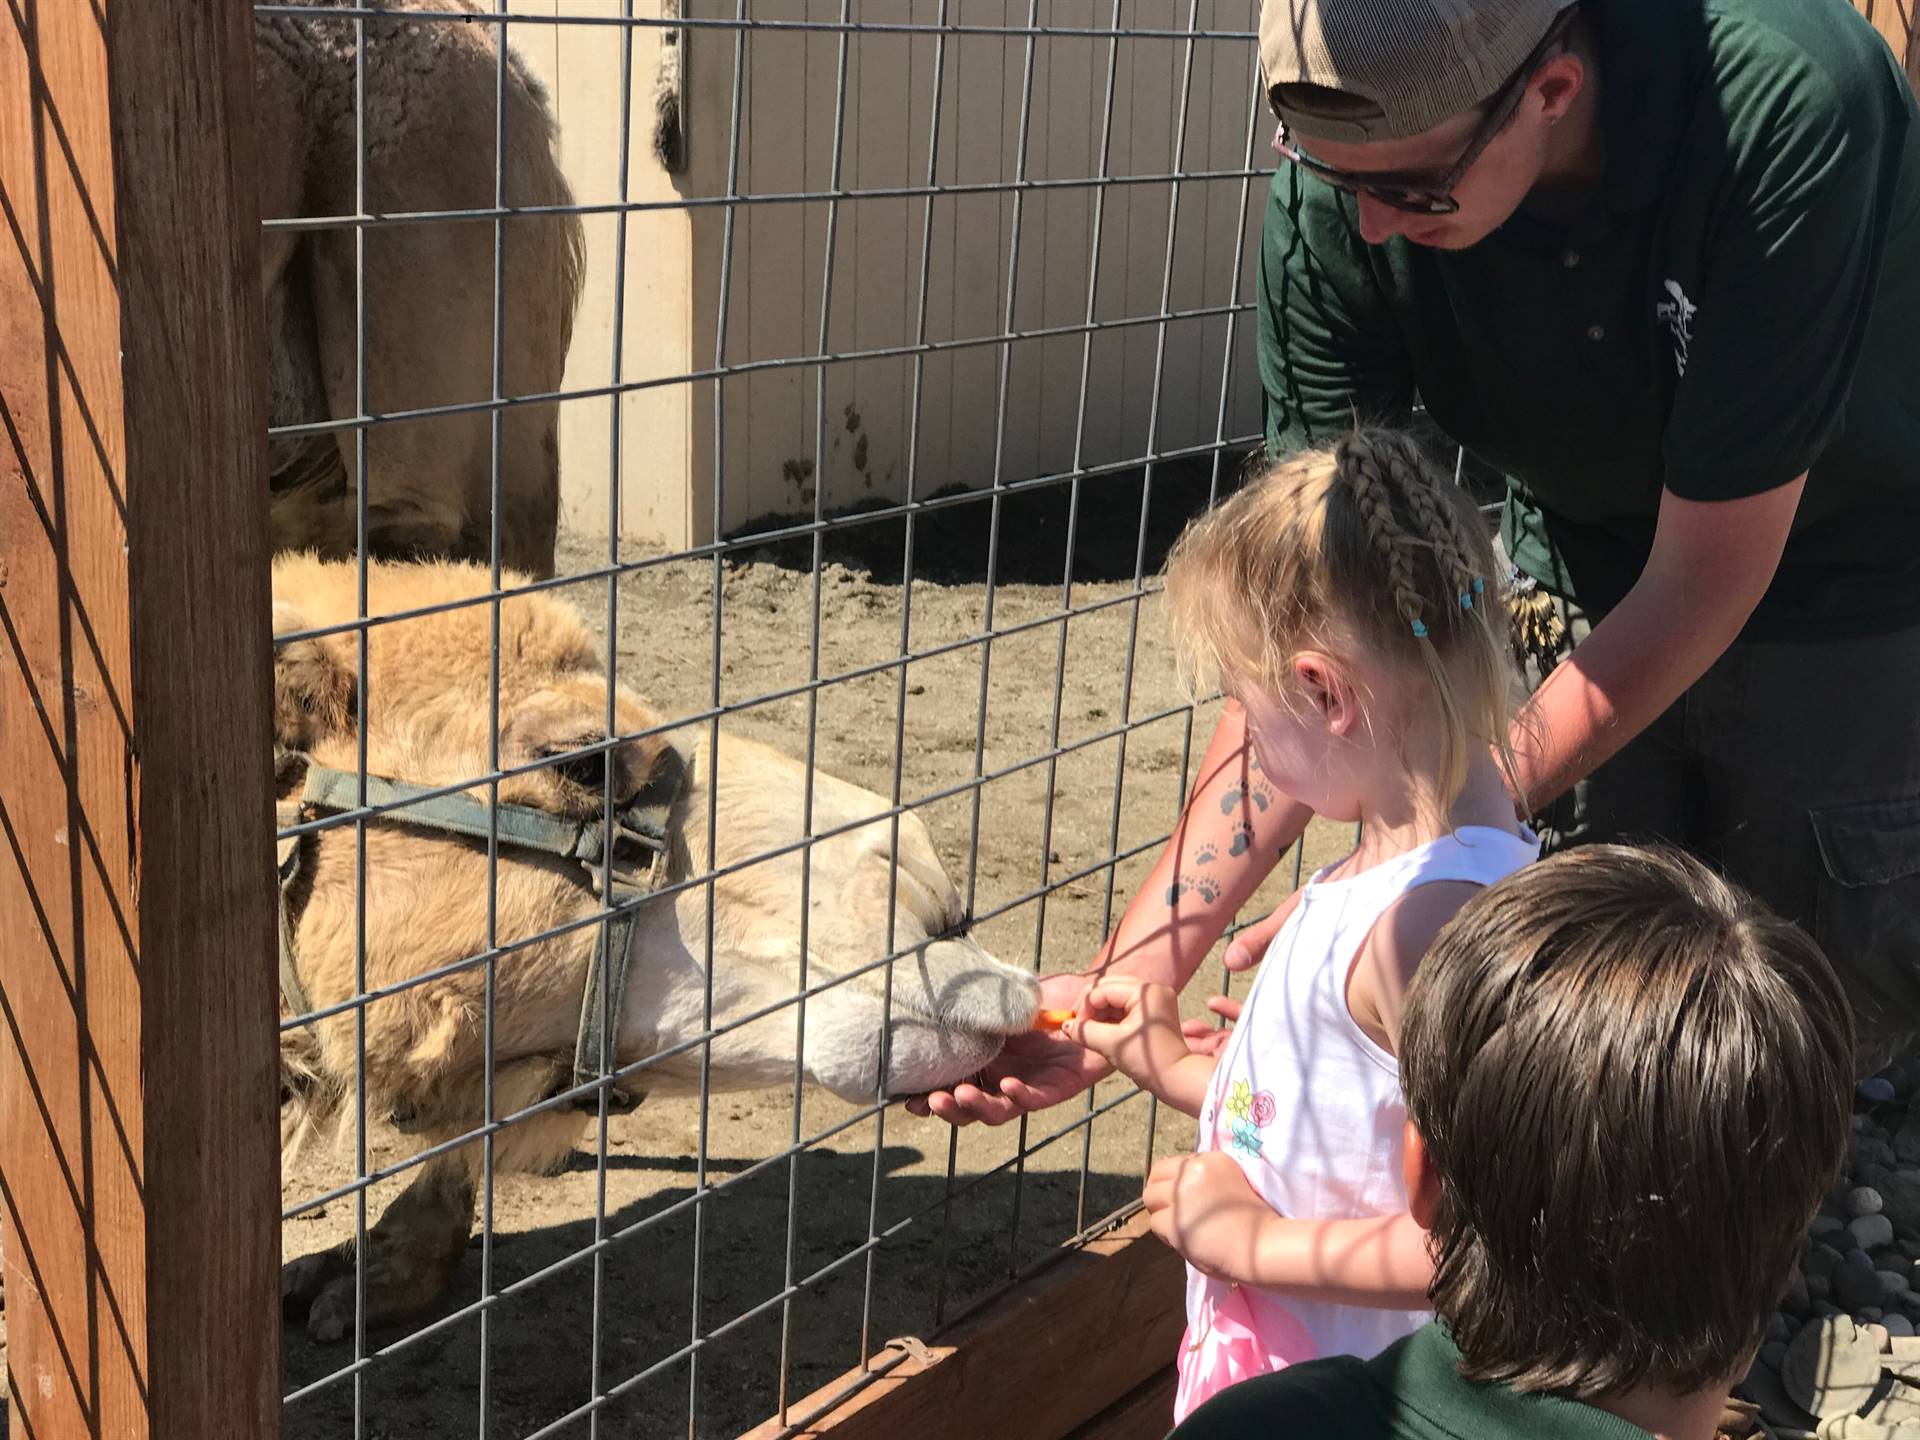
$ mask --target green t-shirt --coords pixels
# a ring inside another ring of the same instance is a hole
[[[1651,1440],[1647,1431],[1604,1411],[1558,1397],[1522,1394],[1503,1386],[1467,1382],[1457,1372],[1459,1353],[1443,1325],[1433,1322],[1366,1361],[1342,1356],[1305,1363],[1230,1386],[1198,1409],[1173,1432],[1173,1440]]]
[[[1612,607],[1636,581],[1649,553],[1662,487],[1690,501],[1745,498],[1811,472],[1780,570],[1747,631],[1749,637],[1798,638],[1879,633],[1920,620],[1920,106],[1881,38],[1844,0],[1585,0],[1598,58],[1606,179],[1578,195],[1538,196],[1482,243],[1459,253],[1361,241],[1352,197],[1286,164],[1275,174],[1264,231],[1257,320],[1269,447],[1277,456],[1335,436],[1355,419],[1398,421],[1419,397],[1444,433],[1509,481],[1507,545],[1523,571],[1596,611]]]

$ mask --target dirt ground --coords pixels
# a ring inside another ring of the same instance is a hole
[[[920,1335],[1103,1215],[1135,1199],[1148,1158],[1189,1144],[1192,1122],[1133,1097],[1085,1128],[1082,1102],[1035,1118],[1023,1138],[1017,1127],[960,1131],[897,1109],[830,1134],[854,1109],[820,1092],[716,1096],[707,1117],[707,1184],[720,1185],[801,1138],[824,1137],[709,1200],[646,1224],[694,1192],[702,1117],[697,1102],[652,1101],[610,1126],[602,1233],[632,1232],[604,1251],[598,1312],[600,1387],[634,1382],[602,1419],[601,1436],[734,1436],[779,1408],[784,1325],[788,1398],[797,1400],[898,1336]],[[1057,694],[1062,744],[1168,711],[1127,738],[1118,816],[1113,812],[1119,745],[1110,739],[990,782],[981,792],[977,847],[970,793],[923,809],[948,868],[983,919],[976,932],[1004,959],[1049,970],[1084,965],[1146,868],[1178,809],[1185,758],[1205,745],[1211,711],[1189,730],[1157,600],[1129,602],[1139,504],[1117,496],[1124,532],[1106,551],[1087,545],[1072,600],[1062,671],[1060,623],[1061,602],[1059,517],[1003,515],[1002,578],[992,597],[992,652],[968,644],[907,667],[902,792],[911,801],[972,779],[983,659],[989,659],[982,763],[987,774],[1048,751]],[[487,1312],[483,1374],[481,1320],[470,1317],[368,1365],[359,1375],[316,1390],[287,1407],[289,1440],[355,1437],[382,1440],[539,1434],[593,1394],[594,1264],[588,1259],[537,1280]],[[657,565],[619,583],[619,675],[668,716],[695,713],[711,702],[713,562]],[[787,543],[724,567],[720,695],[734,705],[807,680],[814,588],[807,543]],[[500,1176],[492,1194],[492,1243],[473,1242],[439,1318],[474,1302],[487,1265],[495,1294],[590,1244],[602,1175],[589,1141],[559,1177]],[[838,538],[821,578],[821,674],[839,676],[899,655],[906,591],[880,534]],[[966,505],[952,523],[923,525],[911,594],[910,646],[917,652],[983,634],[987,591]],[[892,787],[899,680],[892,668],[823,689],[817,716],[818,765],[884,794]],[[742,732],[804,754],[809,702],[799,695],[751,707],[727,720]],[[352,1364],[352,1344],[319,1346],[290,1326],[285,1387],[295,1393]],[[284,1225],[287,1259],[333,1244],[354,1230],[350,1199]],[[284,1177],[289,1206],[350,1178],[351,1164],[323,1155]],[[605,540],[565,539],[561,571],[574,574],[605,562]],[[795,1280],[820,1276],[793,1299],[724,1330],[784,1289],[790,1229]],[[566,592],[599,624],[607,611],[605,581]],[[1038,903],[1043,855],[1054,879],[1088,872]],[[695,1359],[662,1364],[697,1333],[705,1339]],[[1315,836],[1309,860],[1336,852],[1342,836]],[[1221,974],[1212,969],[1189,992],[1193,1010]],[[400,1187],[394,1180],[371,1192],[370,1216]],[[1177,525],[1155,517],[1152,552]],[[391,1331],[370,1337],[374,1350],[406,1338]],[[586,1437],[584,1418],[550,1433]],[[1099,862],[1141,847],[1111,873]],[[380,1136],[375,1161],[402,1153]],[[1098,1103],[1126,1094],[1109,1081]]]

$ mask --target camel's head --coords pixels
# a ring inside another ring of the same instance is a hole
[[[363,647],[355,629],[286,638],[351,623],[359,612],[355,566],[293,555],[275,562],[275,727],[283,802],[312,798],[313,776],[343,771],[345,809],[354,807],[362,745],[367,774],[432,790],[500,772],[499,803],[554,817],[556,833],[603,816],[608,781],[617,808],[645,792],[662,767],[678,764],[662,737],[607,741],[649,730],[657,719],[634,695],[609,683],[586,628],[572,609],[542,593],[499,602],[496,647],[494,606],[468,603],[488,589],[481,567],[425,563],[369,566],[367,611],[377,616],[410,616],[373,623]],[[336,1005],[356,991],[356,934],[365,933],[368,988],[393,985],[484,953],[490,940],[515,950],[497,969],[500,1000],[517,986],[578,984],[598,939],[598,926],[566,927],[601,909],[585,865],[502,841],[491,888],[486,844],[409,822],[402,808],[391,822],[368,824],[363,887],[353,824],[317,829],[304,839],[298,875],[290,884],[300,977],[310,1009]],[[444,1025],[447,1046],[484,988],[483,970],[472,966],[429,988],[408,989],[369,1008],[370,1022],[403,1021],[413,1036]],[[501,1005],[502,1027],[566,1007]],[[322,1045],[349,1043],[350,1016],[320,1029]],[[487,787],[462,791],[484,803],[464,807],[486,827]],[[499,1044],[546,1045],[545,1036],[501,1034]],[[497,651],[498,721],[492,720]]]
[[[468,602],[486,590],[485,570],[450,564],[376,565],[369,567],[370,608],[378,615],[429,613],[373,623],[366,634],[367,715],[359,715],[360,639],[353,629],[277,644],[275,669],[276,745],[334,769],[356,771],[364,730],[367,772],[430,787],[457,784],[494,771],[523,771],[501,780],[498,799],[571,818],[600,814],[609,770],[616,805],[642,791],[662,763],[666,744],[658,735],[607,747],[608,736],[647,731],[658,720],[632,693],[616,685],[609,714],[608,680],[579,615],[540,593],[498,604],[498,737],[491,717],[493,606]],[[275,564],[275,637],[351,623],[357,609],[353,566],[293,557]]]

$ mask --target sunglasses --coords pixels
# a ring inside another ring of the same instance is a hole
[[[1496,95],[1493,104],[1453,166],[1436,181],[1430,176],[1388,172],[1346,172],[1318,161],[1289,140],[1283,121],[1272,145],[1284,159],[1340,190],[1365,196],[1401,212],[1424,216],[1442,216],[1457,213],[1459,206],[1452,193],[1468,171],[1516,114],[1530,79],[1569,26],[1575,10],[1570,7],[1561,11],[1537,46]]]

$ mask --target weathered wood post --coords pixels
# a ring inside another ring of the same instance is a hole
[[[248,0],[8,0],[0,18],[0,806],[0,1215],[3,1219],[13,1435],[43,1440],[250,1440],[279,1434],[279,1331],[268,541],[258,217],[252,161],[252,24]]]

